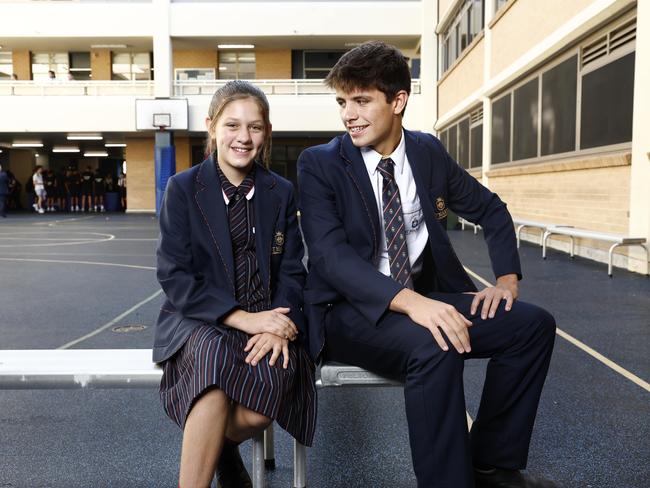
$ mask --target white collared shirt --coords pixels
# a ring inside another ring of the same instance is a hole
[[[252,199],[255,191],[255,187],[253,186],[250,191],[246,194],[245,198],[249,201]],[[224,199],[226,206],[228,206],[230,201],[225,192],[222,190],[223,199]]]
[[[421,256],[428,240],[428,233],[424,220],[423,213],[418,195],[414,178],[405,150],[405,140],[403,130],[400,142],[392,154],[385,156],[392,159],[394,163],[394,177],[399,190],[402,207],[412,279],[416,278],[422,268]],[[383,214],[383,204],[382,200],[383,178],[377,167],[383,156],[370,147],[363,147],[361,151],[370,179],[376,200],[381,228],[380,257],[377,269],[384,275],[390,276],[390,266],[386,243]]]

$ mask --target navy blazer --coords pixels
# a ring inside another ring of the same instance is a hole
[[[299,157],[298,168],[302,228],[308,248],[309,270],[304,294],[306,315],[309,323],[310,352],[317,361],[324,344],[324,322],[328,309],[338,301],[345,300],[372,324],[377,324],[387,310],[393,298],[404,287],[377,270],[380,240],[380,217],[369,176],[359,148],[354,146],[347,133],[325,144],[306,149]],[[483,227],[495,276],[514,273],[522,278],[512,219],[503,202],[464,170],[450,157],[438,139],[429,134],[404,130],[407,157],[412,170],[428,233],[432,261],[425,265],[421,274],[435,274],[437,292],[464,292],[477,290],[453,250],[446,231],[447,208]]]
[[[211,157],[199,165],[171,177],[168,181],[160,215],[160,234],[157,251],[157,276],[166,296],[155,327],[153,354],[153,362],[161,362],[169,358],[182,347],[194,328],[205,323],[215,324],[240,305],[235,298],[234,260],[227,212],[215,160]],[[304,250],[297,220],[297,211],[292,183],[258,165],[255,177],[255,191],[254,198],[256,250],[260,275],[269,300],[268,308],[287,307],[291,309],[289,315],[299,329],[301,336],[305,337],[305,322],[302,310],[302,291],[306,274],[302,261]]]

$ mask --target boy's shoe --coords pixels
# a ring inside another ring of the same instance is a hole
[[[559,488],[557,484],[547,479],[541,477],[537,477],[523,473],[517,470],[510,470],[498,468],[494,468],[490,470],[482,470],[474,469],[475,484],[476,488]]]

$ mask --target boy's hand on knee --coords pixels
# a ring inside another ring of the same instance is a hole
[[[494,318],[499,305],[502,300],[506,300],[505,310],[510,311],[513,303],[516,299],[518,295],[518,280],[517,276],[512,274],[502,276],[497,279],[497,285],[493,287],[488,287],[475,294],[470,309],[470,314],[475,315],[482,300],[483,304],[481,311],[481,317],[484,321],[489,318]]]
[[[408,289],[402,289],[395,297],[391,303],[390,310],[407,314],[409,318],[419,325],[428,329],[442,350],[448,351],[449,347],[440,331],[444,331],[447,337],[459,354],[471,351],[468,328],[473,324],[457,311],[455,307],[446,303],[428,298]]]

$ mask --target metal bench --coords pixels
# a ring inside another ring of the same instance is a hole
[[[521,247],[520,246],[520,236],[523,229],[528,227],[541,229],[542,232],[540,238],[540,245],[542,245],[543,237],[544,233],[548,227],[555,227],[555,225],[553,224],[537,221],[525,219],[520,219],[513,216],[513,221],[516,230],[517,248]]]
[[[66,350],[0,350],[0,389],[9,390],[38,389],[103,389],[148,388],[158,387],[162,376],[162,369],[151,361],[151,349],[122,349],[76,350]],[[273,447],[273,431],[271,425],[264,434],[256,437],[252,440],[252,470],[251,477],[255,488],[263,488],[265,484],[264,473],[266,467],[274,468]],[[267,456],[265,463],[265,452]]]
[[[563,235],[569,237],[571,240],[570,257],[574,257],[574,243],[575,238],[591,239],[605,241],[613,243],[609,249],[608,256],[608,275],[612,277],[612,270],[613,252],[617,247],[624,246],[640,246],[645,250],[646,256],[646,274],[650,272],[648,262],[650,255],[649,250],[645,244],[647,239],[643,237],[627,237],[623,235],[562,226],[551,226],[546,229],[543,235],[542,244],[542,257],[546,259],[547,240],[552,235]]]
[[[478,230],[482,230],[482,229],[481,225],[475,224],[459,216],[458,220],[461,225],[461,230],[465,230],[465,226],[472,226],[475,236],[478,232]]]

